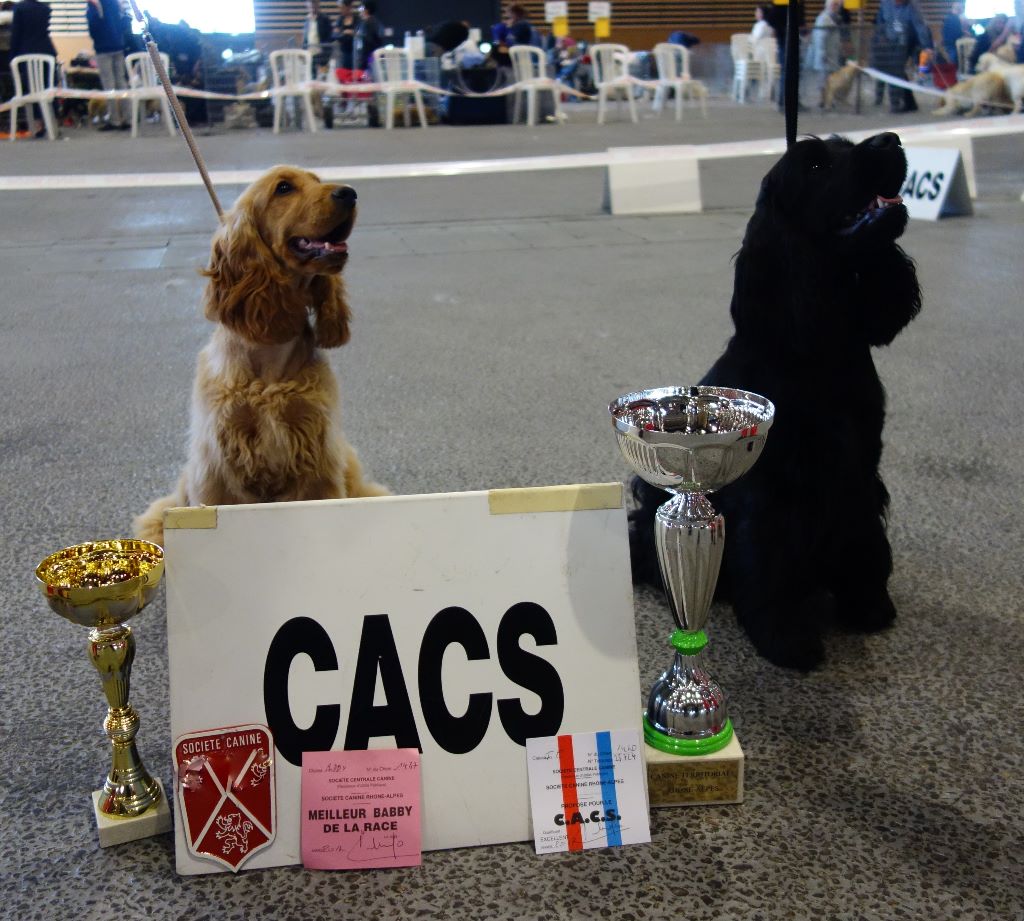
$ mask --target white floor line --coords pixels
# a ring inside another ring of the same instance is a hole
[[[313,169],[322,179],[351,181],[371,179],[412,178],[601,167],[608,164],[607,152],[515,158],[506,158],[408,163],[318,167]],[[0,176],[0,190],[10,191],[199,186],[203,183],[197,171],[165,172]],[[215,185],[247,185],[266,171],[262,168],[245,170],[210,170],[210,176]]]
[[[315,170],[323,179],[348,181],[399,178],[416,178],[605,167],[614,159],[657,160],[670,152],[690,154],[700,160],[775,154],[781,154],[785,148],[784,139],[776,137],[748,141],[695,145],[643,146],[588,153],[526,157],[321,167]],[[198,171],[152,172],[0,176],[0,191],[56,191],[74,189],[193,187],[202,185]],[[884,130],[893,130],[911,144],[915,137],[940,133],[978,137],[1024,132],[1024,115],[1009,115],[996,118],[963,119],[847,132],[842,133],[852,140],[858,141]],[[217,170],[210,172],[215,185],[247,185],[264,173],[264,169]]]

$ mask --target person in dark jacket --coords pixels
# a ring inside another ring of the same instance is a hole
[[[959,39],[970,36],[968,23],[963,14],[964,8],[962,2],[954,2],[942,22],[941,31],[942,46],[951,62],[958,63],[958,54],[956,43]]]
[[[520,4],[512,4],[507,8],[510,19],[508,38],[508,45],[529,45],[535,43],[534,29],[528,19],[525,7]]]
[[[122,15],[120,0],[88,0],[86,14],[89,33],[92,38],[101,85],[105,91],[125,91],[128,87],[124,53]],[[120,99],[111,99],[107,101],[108,120],[100,127],[100,131],[127,130],[129,126],[126,115],[128,102]]]
[[[329,15],[321,12],[319,0],[307,0],[307,15],[304,25],[302,47],[311,51],[312,55],[314,78],[318,78],[320,71],[327,66],[332,51],[332,27]]]
[[[932,48],[932,35],[915,4],[909,0],[882,0],[875,18],[875,33],[872,43],[872,63],[877,69],[896,78],[905,80],[908,59],[916,60],[921,48]],[[889,85],[890,112],[896,113],[917,111],[917,106],[912,90]],[[876,87],[876,104],[882,103],[878,87],[884,87],[880,80]]]
[[[431,45],[435,46],[436,56],[453,51],[468,39],[470,32],[469,23],[465,21],[447,21],[438,24],[428,31],[427,40]]]
[[[983,33],[977,36],[975,45],[972,51],[968,65],[968,72],[972,74],[976,73],[978,61],[981,55],[988,52],[993,53],[1010,39],[1011,31],[1009,20],[1006,14],[999,13],[995,15],[988,23]]]
[[[356,68],[363,71],[369,70],[373,53],[384,45],[383,29],[376,15],[377,7],[375,0],[364,0],[361,10],[361,20],[356,32],[355,42]]]
[[[46,54],[56,57],[57,53],[49,33],[51,10],[49,4],[34,0],[22,0],[14,5],[11,27],[11,49],[12,57],[25,54]]]
[[[354,47],[355,36],[358,24],[358,16],[351,0],[340,0],[339,5],[339,14],[336,22],[334,35],[338,43],[339,51],[338,67],[341,71],[345,71],[349,75],[346,79],[339,73],[339,79],[341,83],[354,82],[351,73],[355,70]]]
[[[57,53],[49,33],[51,10],[49,5],[38,0],[22,0],[14,5],[11,29],[10,54],[12,58],[26,54],[47,54],[56,58]],[[35,122],[35,137],[42,137],[45,133],[42,121],[42,112],[38,104],[32,105]],[[23,91],[27,92],[27,69],[21,67],[21,76]]]

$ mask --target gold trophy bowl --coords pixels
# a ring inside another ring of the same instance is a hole
[[[162,578],[164,566],[162,549],[155,544],[138,540],[108,540],[79,544],[54,553],[40,563],[35,572],[40,587],[50,606],[56,613],[77,624],[93,628],[116,626],[125,622],[143,609],[153,597]]]
[[[99,674],[109,709],[103,725],[113,747],[112,765],[103,788],[93,794],[101,847],[162,832],[169,828],[169,811],[159,782],[146,771],[135,745],[140,716],[129,702],[130,675],[135,653],[135,638],[125,622],[140,612],[153,598],[163,574],[164,556],[162,548],[146,541],[125,539],[88,542],[66,548],[45,558],[35,569],[36,580],[51,609],[69,621],[90,628],[88,646],[89,658]]]

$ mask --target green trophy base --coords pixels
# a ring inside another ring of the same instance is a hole
[[[726,804],[743,802],[744,753],[734,732],[724,747],[710,754],[692,755],[674,755],[645,743],[650,807]]]
[[[165,791],[161,782],[157,779],[162,794],[158,803],[139,816],[133,817],[112,817],[100,811],[99,805],[104,790],[93,791],[92,800],[98,830],[100,847],[104,848],[164,833],[172,830],[172,819]]]

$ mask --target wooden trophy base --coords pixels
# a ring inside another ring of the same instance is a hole
[[[93,806],[98,830],[100,847],[104,848],[155,835],[170,831],[172,827],[172,820],[166,794],[161,782],[157,779],[162,794],[159,802],[144,813],[135,817],[111,817],[100,811],[99,804],[104,790],[94,791],[92,795]]]
[[[660,807],[741,803],[743,799],[744,754],[735,732],[728,744],[719,751],[705,755],[684,756],[670,754],[645,744],[650,807]]]

